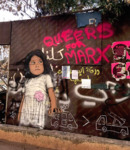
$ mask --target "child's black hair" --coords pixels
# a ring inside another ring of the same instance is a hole
[[[35,49],[37,50],[34,50],[27,54],[27,55],[24,60],[25,77],[29,79],[30,78],[37,77],[37,75],[33,75],[30,71],[29,67],[29,63],[31,59],[34,55],[40,57],[42,59],[44,67],[44,71],[43,74],[51,74],[52,72],[50,65],[47,59],[46,60],[46,55],[39,49]]]

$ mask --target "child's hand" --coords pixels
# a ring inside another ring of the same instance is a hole
[[[48,113],[49,115],[53,115],[55,113],[61,113],[62,112],[60,108],[52,108],[54,109],[51,108]]]

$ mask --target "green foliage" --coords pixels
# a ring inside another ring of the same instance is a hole
[[[103,16],[104,16],[112,23],[118,22],[120,18],[121,19],[123,17],[124,17],[130,13],[130,5],[127,1],[119,0],[101,0],[98,5],[100,6],[100,11],[102,12]]]
[[[90,7],[92,8],[94,3],[99,0],[54,0],[56,1],[52,0],[35,0],[37,8],[38,8],[40,14],[41,12],[41,15],[50,15],[59,14],[73,12],[81,11],[82,10],[87,8],[85,7],[90,8]]]
[[[42,14],[40,15],[55,14],[59,14],[63,13],[68,12],[70,8],[74,9],[76,7],[76,3],[75,0],[55,0],[57,1],[51,0],[36,0],[36,4],[37,8],[41,11],[38,11]]]
[[[99,8],[99,12],[100,10],[102,14],[107,17],[108,20],[113,23],[116,21],[117,21],[121,18],[120,17],[124,16],[129,13],[130,13],[130,2],[127,0],[55,0],[57,1],[51,0],[35,0],[37,8],[38,8],[40,16],[41,15],[52,15],[73,12],[84,11],[82,10],[86,11],[89,9]]]

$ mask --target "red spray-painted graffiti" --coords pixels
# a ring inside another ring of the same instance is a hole
[[[54,52],[54,47],[56,47],[60,44],[64,42],[65,43],[65,47],[61,49],[65,58],[66,58],[67,64],[71,64],[71,60],[75,59],[75,64],[78,64],[82,62],[83,60],[84,64],[88,64],[92,63],[95,64],[99,64],[103,58],[108,64],[109,62],[109,61],[106,55],[106,52],[112,47],[108,44],[103,50],[99,47],[95,48],[91,47],[89,47],[85,44],[88,42],[84,40],[86,40],[95,39],[93,40],[100,39],[105,39],[109,38],[113,36],[114,32],[110,23],[103,22],[105,23],[100,24],[96,27],[88,26],[83,29],[77,30],[76,28],[75,30],[71,29],[64,30],[53,37],[49,36],[44,37],[43,42],[44,45],[53,49]],[[54,53],[53,56],[47,58],[51,58],[50,59],[54,58]],[[61,52],[60,50],[60,55],[62,55]]]

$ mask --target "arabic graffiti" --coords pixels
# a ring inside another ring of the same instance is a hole
[[[45,53],[46,53],[48,61],[49,60],[51,60],[58,61],[63,59],[63,53],[64,49],[63,49],[56,51],[58,53],[55,54],[54,51],[55,53],[54,48],[53,46],[49,51],[45,51],[43,46],[42,48],[42,52]],[[55,55],[57,55],[59,56],[59,58],[55,58]],[[49,54],[50,54],[50,55],[49,56]]]
[[[99,68],[91,67],[87,67],[89,66],[85,67],[81,67],[79,70],[78,68],[78,77],[80,78],[76,79],[72,79],[72,76],[70,76],[70,82],[73,82],[74,84],[81,83],[82,76],[85,75],[86,75],[86,78],[90,79],[90,76],[99,76],[100,74],[100,69]],[[62,71],[60,68],[57,72],[58,75],[62,75]],[[72,69],[70,69],[70,75],[72,75]]]

